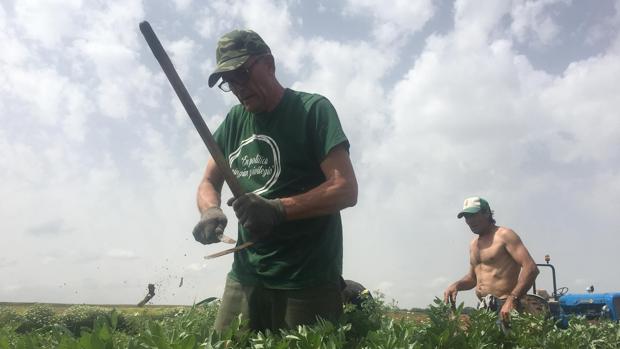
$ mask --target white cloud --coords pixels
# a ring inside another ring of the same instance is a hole
[[[615,89],[617,78],[620,74],[620,56],[616,54],[609,54],[579,62],[573,63],[567,68],[562,77],[555,80],[552,86],[545,90],[541,96],[546,112],[554,121],[556,132],[561,132],[563,136],[550,139],[552,157],[560,161],[614,161],[620,154],[618,148],[620,136],[620,119],[617,113],[620,107],[620,100],[616,99]]]
[[[97,91],[97,100],[100,111],[105,115],[112,118],[119,118],[123,119],[128,117],[130,112],[129,107],[130,101],[125,89],[125,83],[124,79],[117,79],[114,81],[108,78],[99,85]]]
[[[11,268],[11,267],[16,265],[18,261],[14,260],[10,260],[4,257],[0,257],[0,269],[7,268]]]
[[[153,106],[161,84],[138,60],[138,49],[145,48],[144,52],[150,54],[146,49],[146,45],[139,36],[138,24],[143,18],[143,11],[140,1],[117,1],[108,3],[87,14],[87,22],[88,26],[80,31],[80,35],[74,40],[70,51],[74,56],[76,62],[86,62],[86,66],[78,71],[88,74],[94,69],[98,80],[94,81],[95,85],[92,89],[97,92],[94,98],[103,114],[110,117],[124,119],[136,111],[128,108],[135,100],[139,103],[143,102],[145,106]]]
[[[89,103],[89,99],[83,91],[83,87],[78,85],[72,85],[66,87],[65,91],[67,94],[65,104],[66,102],[67,111],[62,122],[63,129],[68,138],[73,140],[83,142],[86,132],[86,122],[88,117],[93,113],[95,108]]]
[[[382,293],[386,293],[390,292],[390,291],[394,285],[394,283],[390,281],[382,281],[378,284],[377,289]]]
[[[207,263],[194,263],[190,264],[185,267],[187,270],[194,271],[200,271],[205,269],[207,265],[205,264]]]
[[[55,236],[61,234],[65,232],[67,228],[64,226],[64,222],[60,219],[55,219],[55,220],[44,222],[46,223],[35,225],[28,229],[28,233],[35,236]]]
[[[192,4],[192,0],[174,0],[174,3],[178,11],[185,11],[190,8]]]
[[[134,251],[122,249],[116,249],[118,248],[114,249],[111,249],[106,252],[106,256],[111,258],[118,259],[134,259],[139,258]]]
[[[51,264],[57,261],[57,258],[52,256],[45,256],[41,259],[41,263],[45,265]]]
[[[43,165],[38,160],[37,153],[32,145],[15,142],[11,142],[8,134],[0,128],[0,167],[2,170],[2,178],[6,181],[1,188],[4,194],[8,194],[12,188],[8,184],[23,182],[24,186],[28,183],[33,183],[43,178],[44,174]],[[20,188],[20,186],[14,189]]]
[[[586,38],[586,43],[590,45],[601,43],[605,43],[606,41],[611,39],[611,46],[616,46],[615,52],[617,52],[620,40],[620,0],[614,0],[614,9],[613,13],[607,13],[606,17],[598,19],[587,29]]]
[[[208,57],[204,57],[199,67],[200,67],[200,71],[206,82],[210,74],[214,71],[216,66],[215,59],[215,58]]]
[[[233,29],[251,29],[257,32],[269,45],[276,58],[278,66],[281,66],[296,74],[303,67],[301,62],[306,51],[304,38],[295,35],[297,29],[293,26],[294,21],[291,16],[288,3],[280,0],[246,0],[234,2],[219,1],[210,2],[211,11],[205,11],[197,23],[206,23],[207,27],[200,30],[202,35],[208,37],[215,32],[217,37]],[[269,18],[268,22],[264,18]]]
[[[215,35],[216,35],[215,30],[216,32],[215,23],[215,19],[209,16],[207,11],[207,13],[196,21],[195,26],[198,32],[203,38],[210,39]]]
[[[29,109],[27,115],[36,117],[38,121],[47,126],[51,126],[56,124],[61,116],[65,97],[63,87],[69,83],[65,77],[59,75],[57,71],[48,68],[40,69],[21,69],[17,67],[7,66],[3,66],[3,74],[7,80],[7,85],[4,85],[2,89],[5,94],[9,96],[21,100],[25,107]]]
[[[147,147],[140,151],[135,153],[136,158],[140,160],[143,166],[148,169],[148,173],[153,176],[156,182],[165,183],[171,179],[168,175],[175,173],[174,166],[174,156],[170,151],[164,139],[164,135],[151,127],[148,127],[143,131],[142,136],[147,145]]]
[[[486,46],[488,40],[493,37],[499,35],[499,24],[509,9],[510,1],[506,0],[486,0],[482,1],[464,0],[456,0],[454,6],[454,31],[452,32],[456,39],[454,43],[455,47],[466,50],[473,50],[479,46]]]
[[[15,284],[11,284],[7,285],[4,285],[3,287],[3,291],[6,292],[12,292],[19,291],[22,287],[21,285]]]
[[[193,56],[193,53],[196,49],[196,45],[194,41],[185,37],[180,39],[164,45],[177,71],[182,80],[185,80],[190,68],[193,68],[192,60]]]
[[[26,44],[18,39],[15,33],[15,29],[11,24],[7,22],[7,14],[0,3],[0,49],[3,53],[0,57],[0,61],[10,65],[22,63],[27,57],[29,53]],[[0,74],[1,78],[3,74]]]
[[[376,41],[383,46],[395,45],[402,45],[405,41],[406,37],[421,30],[428,21],[434,16],[435,9],[431,0],[401,0],[393,1],[388,4],[379,0],[348,0],[345,7],[345,14],[366,16],[371,15],[374,21],[373,34]]]
[[[80,290],[58,289],[53,270],[63,266],[65,281],[78,286],[83,276],[101,267],[100,277],[107,280],[134,279],[134,272],[144,260],[152,267],[162,262],[153,253],[160,255],[187,248],[196,213],[194,195],[206,157],[203,152],[201,167],[187,170],[187,177],[179,175],[179,167],[189,161],[181,154],[177,160],[171,153],[184,154],[188,138],[182,138],[182,149],[170,149],[174,144],[160,138],[159,143],[147,132],[147,139],[142,139],[143,128],[172,135],[178,131],[187,136],[187,128],[176,129],[168,123],[173,114],[161,100],[162,88],[167,82],[158,68],[153,72],[145,66],[153,63],[153,57],[139,35],[137,25],[142,16],[140,2],[108,2],[68,16],[85,18],[79,31],[64,31],[43,40],[50,44],[59,40],[67,45],[42,50],[31,40],[26,40],[12,21],[5,21],[4,12],[0,12],[0,46],[17,52],[0,59],[0,78],[2,82],[0,144],[0,195],[14,199],[0,203],[0,230],[13,232],[17,239],[10,250],[3,249],[3,266],[18,258],[21,262],[13,265],[10,274],[17,282],[29,285],[20,292],[6,289],[1,298],[45,301],[80,300],[79,293],[97,303],[115,297],[96,293],[97,283],[85,283]],[[33,226],[38,233],[50,227],[62,232],[62,239],[50,239],[49,244],[31,249],[35,236],[25,233]],[[154,163],[144,167],[134,162],[131,155],[143,148],[148,150]],[[114,241],[137,245],[134,250],[118,249]],[[117,261],[97,265],[105,255]],[[63,239],[70,239],[72,248],[68,250]],[[34,285],[31,276],[37,274],[42,274]],[[166,99],[173,94],[167,85]],[[117,267],[112,273],[103,269]],[[100,251],[87,246],[100,246]],[[149,177],[149,170],[158,172]],[[38,263],[24,263],[27,259]]]
[[[75,32],[79,32],[81,23],[79,14],[82,10],[82,0],[55,0],[42,2],[34,0],[16,0],[14,6],[15,16],[15,22],[25,34],[26,38],[40,42],[46,48],[51,49],[60,46],[62,40],[69,36],[73,36]]]
[[[301,76],[299,80],[293,84],[291,88],[314,92],[327,96],[335,106],[349,136],[354,139],[364,139],[385,128],[385,111],[382,104],[386,97],[380,82],[395,62],[390,52],[377,48],[366,42],[343,43],[321,39],[315,39],[308,42],[307,46],[311,55],[311,64],[308,64],[307,76]],[[361,123],[364,127],[345,127],[349,124]]]
[[[512,22],[510,26],[511,33],[520,43],[527,43],[531,45],[549,45],[558,35],[561,29],[553,18],[553,13],[547,10],[552,6],[560,4],[569,5],[572,0],[543,0],[539,1],[521,0],[513,2],[511,12]]]
[[[446,288],[452,281],[447,278],[448,277],[443,276],[439,276],[431,280],[429,284],[428,283],[428,287],[433,288]]]
[[[139,100],[152,107],[158,84],[149,82],[150,76],[143,74],[146,70],[138,65],[135,51],[137,34],[123,29],[130,22],[133,27],[142,11],[137,2],[108,3],[99,7],[81,8],[81,2],[47,2],[43,7],[37,6],[38,2],[20,1],[15,4],[17,19],[6,24],[5,38],[0,35],[0,44],[10,52],[5,59],[6,65],[0,64],[6,95],[13,96],[15,101],[2,106],[12,112],[26,112],[26,118],[36,117],[35,122],[43,122],[47,127],[59,127],[70,140],[82,142],[87,133],[88,118],[98,107],[106,115],[118,118],[126,118],[129,114],[129,101],[137,98],[133,95],[141,94]],[[18,28],[28,22],[26,35],[33,35],[46,46],[46,50],[38,50],[33,44],[26,48]],[[39,33],[58,19],[68,26],[59,25],[48,28],[46,34]],[[92,72],[93,66],[98,73],[99,80],[90,74],[88,79],[79,81]],[[46,58],[53,60],[57,65],[46,64]],[[28,16],[29,22],[21,21],[19,16]],[[68,44],[59,46],[60,40]],[[97,10],[105,11],[103,17]]]

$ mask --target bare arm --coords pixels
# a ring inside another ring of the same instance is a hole
[[[336,212],[347,207],[354,206],[357,201],[357,183],[353,168],[348,153],[343,144],[340,144],[332,149],[320,165],[326,179],[322,184],[304,193],[290,197],[280,198],[286,212],[287,220],[292,220],[324,215]]]
[[[527,290],[532,286],[539,272],[538,267],[525,246],[517,234],[509,229],[502,235],[506,243],[506,250],[511,256],[521,267],[521,271],[516,285],[510,294],[518,298],[526,294]]]
[[[450,285],[444,292],[444,302],[448,303],[449,300],[453,305],[456,301],[456,297],[459,291],[464,290],[469,290],[475,287],[477,283],[477,279],[475,273],[473,264],[470,264],[470,269],[468,273],[463,277],[459,280]]]
[[[200,212],[203,213],[210,207],[219,207],[221,203],[221,191],[224,181],[224,179],[213,159],[209,159],[203,178],[200,183],[197,194],[197,205]]]
[[[516,285],[500,310],[500,316],[504,322],[509,321],[511,311],[516,308],[517,303],[514,297],[518,298],[526,294],[527,290],[531,287],[536,277],[539,273],[539,270],[529,252],[519,237],[514,231],[507,229],[502,235],[506,245],[506,250],[515,261],[517,263],[521,266],[521,271]]]
[[[477,279],[474,271],[474,267],[470,265],[470,269],[468,273],[462,278],[454,283],[458,291],[463,290],[469,290],[475,287],[477,283]]]

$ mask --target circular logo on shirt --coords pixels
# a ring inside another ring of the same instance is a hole
[[[251,191],[258,195],[267,191],[276,183],[281,172],[280,155],[279,149],[275,141],[271,137],[264,135],[258,135],[254,134],[241,142],[239,146],[229,157],[229,164],[234,175],[242,182],[242,186],[249,188],[258,188]]]

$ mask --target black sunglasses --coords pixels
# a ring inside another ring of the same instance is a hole
[[[227,77],[222,76],[222,82],[218,86],[221,90],[225,92],[229,92],[236,86],[243,86],[248,82],[250,78],[251,70],[257,62],[268,55],[262,55],[255,59],[252,63],[246,67],[241,67],[233,71],[229,72]]]

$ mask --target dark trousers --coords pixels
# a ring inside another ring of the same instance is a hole
[[[220,333],[227,328],[235,318],[240,315],[249,322],[250,330],[263,331],[267,329],[274,330],[282,328],[294,328],[300,325],[307,325],[315,323],[318,317],[334,322],[338,320],[342,313],[342,303],[340,289],[340,285],[337,283],[302,289],[290,290],[272,289],[257,285],[244,285],[228,277],[215,324],[215,330]]]

